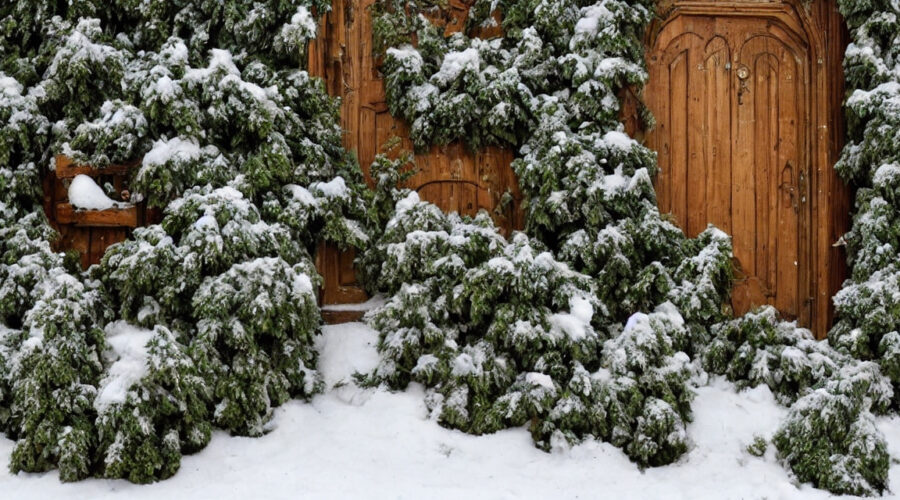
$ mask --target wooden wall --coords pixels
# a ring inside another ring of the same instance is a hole
[[[87,166],[76,166],[66,157],[61,155],[56,157],[56,170],[47,173],[43,179],[44,209],[51,225],[59,234],[60,238],[53,243],[54,251],[66,251],[73,250],[79,253],[83,269],[100,262],[107,248],[130,237],[132,230],[137,227],[157,222],[162,218],[158,210],[147,209],[145,203],[131,204],[118,208],[103,210],[77,210],[68,201],[68,186],[72,179],[79,174],[89,175],[101,186],[108,182],[120,193],[127,190],[127,182],[129,171],[137,165],[113,165],[103,169],[97,169]]]
[[[369,9],[375,0],[334,0],[331,11],[320,22],[318,38],[309,45],[309,73],[324,78],[330,95],[341,98],[341,125],[345,132],[344,146],[355,153],[370,185],[369,168],[375,157],[388,141],[395,137],[401,140],[399,151],[413,152],[407,124],[391,115],[387,108],[383,79],[372,51],[372,25]],[[407,181],[406,186],[417,191],[422,199],[432,202],[445,211],[474,216],[481,208],[487,210],[505,234],[524,226],[520,192],[510,165],[513,159],[513,151],[493,147],[474,154],[459,142],[444,146],[434,146],[427,152],[415,155],[414,160],[418,172]],[[357,302],[366,299],[357,285],[352,268],[352,254],[341,254],[334,249],[326,248],[318,256],[318,267],[326,282],[321,299],[323,304]],[[433,20],[445,26],[448,33],[462,30],[469,5],[458,0],[450,0],[449,7]],[[501,207],[501,199],[509,191],[514,203]]]
[[[844,142],[842,57],[848,36],[833,0],[796,1],[786,0],[711,2],[675,0],[659,6],[659,19],[652,24],[647,40],[650,77],[644,98],[657,120],[656,129],[646,132],[647,144],[658,153],[661,172],[656,181],[660,209],[671,213],[691,237],[710,221],[733,236],[737,275],[732,305],[738,315],[764,303],[774,305],[789,319],[796,319],[823,338],[834,319],[831,298],[847,275],[843,249],[834,245],[849,227],[850,191],[833,170]]]
[[[804,82],[803,93],[812,96],[805,121],[809,126],[802,132],[804,175],[809,175],[804,223],[808,230],[798,246],[798,261],[805,259],[809,265],[798,286],[803,288],[798,319],[822,338],[832,323],[833,308],[831,298],[846,277],[845,255],[842,248],[834,245],[849,227],[850,191],[832,170],[844,143],[842,57],[849,37],[833,0],[762,0],[728,1],[663,0],[658,4],[659,18],[648,31],[647,42],[650,51],[663,25],[685,12],[729,17],[758,16],[776,9],[783,13],[770,19],[790,24],[790,28],[804,35],[798,42],[808,56],[808,81]],[[404,149],[412,150],[406,124],[390,115],[387,109],[382,78],[372,51],[372,27],[368,8],[374,0],[334,0],[333,10],[321,20],[319,36],[309,47],[309,73],[324,78],[330,94],[341,98],[341,124],[345,131],[344,146],[355,152],[367,179],[369,166],[386,141],[398,136]],[[419,171],[407,185],[445,210],[473,215],[479,208],[487,209],[504,231],[523,227],[520,193],[509,165],[514,153],[494,147],[475,154],[456,143],[414,156]],[[357,302],[366,298],[355,282],[351,254],[342,254],[330,248],[318,253],[318,265],[326,280],[321,303]],[[447,7],[432,20],[451,32],[462,29],[469,3],[461,0],[450,0]],[[641,140],[647,133],[638,126],[636,99],[628,99],[622,115],[630,132]],[[500,208],[499,200],[508,189],[516,202],[510,207]],[[701,227],[711,220],[692,220],[692,226]]]

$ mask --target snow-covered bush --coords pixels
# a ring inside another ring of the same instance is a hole
[[[813,338],[810,332],[791,322],[780,321],[775,308],[765,307],[739,318],[714,325],[711,329],[712,339],[701,351],[702,365],[709,373],[724,375],[740,388],[763,384],[769,387],[781,403],[791,407],[788,414],[773,438],[779,457],[798,479],[838,494],[872,495],[886,489],[888,458],[883,436],[875,429],[872,412],[884,413],[891,407],[894,393],[891,381],[874,362],[859,361]]]
[[[417,147],[463,139],[475,149],[490,144],[522,146],[529,131],[536,126],[548,131],[546,125],[562,119],[561,127],[588,122],[591,129],[619,126],[617,92],[628,83],[637,83],[643,79],[643,31],[653,12],[649,2],[616,0],[567,2],[557,0],[541,2],[530,0],[477,1],[470,10],[465,33],[444,37],[444,30],[431,25],[424,15],[439,4],[429,0],[387,0],[376,3],[373,13],[376,47],[386,51],[384,66],[390,111],[411,123],[411,136]],[[489,40],[466,36],[491,19],[494,9],[502,12],[504,37]],[[641,148],[646,158],[652,157],[646,149]]]
[[[841,0],[837,2],[850,30],[852,42],[847,50],[844,64],[848,89],[854,89],[845,103],[848,120],[848,142],[835,168],[843,178],[858,187],[852,228],[844,238],[852,275],[834,299],[837,322],[829,334],[829,340],[834,346],[862,359],[892,359],[898,356],[892,333],[900,331],[900,202],[900,98],[900,71],[897,48],[900,37],[900,9],[894,3]],[[888,369],[896,384],[900,384],[895,371]]]
[[[116,300],[122,317],[147,327],[164,323],[181,332],[199,371],[214,391],[215,423],[238,434],[261,435],[274,407],[295,395],[309,396],[318,388],[312,339],[320,321],[314,291],[318,278],[303,242],[295,238],[289,228],[277,222],[270,225],[261,219],[258,208],[233,187],[216,188],[195,188],[168,206],[163,224],[136,230],[134,239],[112,248],[104,258],[103,268],[110,270],[104,277]],[[149,265],[155,274],[146,273]]]
[[[560,1],[505,0],[476,2],[469,10],[465,31],[448,36],[428,20],[429,10],[438,6],[429,0],[381,0],[373,8],[375,46],[383,50],[387,101],[392,113],[406,119],[416,148],[460,139],[474,148],[495,144],[517,149],[513,168],[525,198],[526,232],[574,270],[593,276],[605,309],[597,312],[609,322],[623,322],[635,311],[650,310],[667,299],[680,307],[693,335],[703,338],[705,327],[724,318],[722,305],[730,285],[731,249],[727,236],[711,228],[696,240],[687,240],[681,231],[658,213],[651,177],[656,169],[655,154],[626,135],[619,120],[619,93],[628,85],[640,85],[646,78],[643,62],[643,32],[652,15],[651,3],[638,0]],[[492,23],[494,10],[502,13],[503,37],[486,40],[476,37],[482,23]]]
[[[113,163],[125,163],[140,157],[144,147],[144,138],[148,126],[146,118],[139,108],[118,100],[105,102],[99,110],[100,116],[94,121],[81,123],[76,129],[71,144],[63,144],[61,152],[80,162],[89,162],[96,167],[103,167]]]
[[[65,481],[96,474],[144,482],[166,477],[178,470],[181,453],[199,450],[208,440],[213,424],[253,436],[263,432],[274,407],[292,396],[308,396],[319,388],[311,339],[320,327],[314,288],[320,283],[311,258],[323,239],[345,246],[362,246],[369,238],[362,173],[342,144],[337,102],[328,96],[322,83],[303,72],[306,42],[315,36],[316,17],[330,8],[325,1],[229,0],[222,2],[14,0],[0,4],[0,345],[0,429],[17,441],[12,470],[45,470],[58,466]],[[77,258],[52,252],[53,233],[44,215],[41,176],[48,174],[58,153],[97,167],[142,160],[131,183],[132,198],[165,209],[163,223],[134,231],[134,238],[110,250],[100,265],[81,273]],[[106,330],[113,350],[104,349],[104,328],[114,320],[128,320],[134,338],[125,343],[116,322]],[[132,364],[134,380],[118,376]]]
[[[53,268],[46,279],[40,282],[34,307],[26,313],[21,341],[16,352],[8,360],[8,373],[11,392],[10,416],[7,433],[16,440],[10,464],[11,471],[41,472],[58,467],[61,480],[68,481],[80,479],[90,475],[97,443],[93,405],[102,368],[101,354],[105,346],[103,331],[96,325],[104,324],[105,312],[97,291],[60,268]]]
[[[279,223],[269,224],[262,220],[259,209],[239,191],[229,186],[215,190],[207,186],[190,190],[168,206],[163,223],[136,230],[133,239],[111,248],[103,258],[104,278],[114,296],[122,317],[147,327],[162,323],[191,322],[191,300],[207,276],[216,276],[227,271],[235,264],[268,256],[277,256],[292,263],[310,259],[302,242],[293,239],[290,230]],[[175,326],[178,331],[189,331],[194,325]]]
[[[202,376],[213,386],[215,407],[214,420],[217,425],[234,433],[254,436],[263,434],[274,407],[295,396],[307,397],[320,390],[319,376],[315,370],[316,354],[313,348],[313,338],[320,322],[310,270],[302,265],[291,266],[280,258],[261,258],[232,266],[227,272],[213,278],[207,278],[193,298],[194,316],[197,320],[197,335],[191,342],[191,353]]]
[[[685,335],[683,319],[669,302],[650,314],[638,313],[631,317],[622,332],[605,342],[599,370],[590,373],[579,363],[540,428],[545,445],[551,446],[563,439],[572,444],[588,436],[606,440],[623,449],[630,458],[642,466],[657,466],[674,462],[687,448],[686,422],[690,421],[693,392],[687,384],[691,374],[688,355],[673,349],[673,338]]]
[[[652,14],[651,2],[618,0],[548,1],[518,0],[478,1],[470,8],[465,31],[448,36],[430,21],[429,11],[439,5],[427,0],[382,0],[373,5],[375,47],[383,52],[387,102],[392,113],[407,120],[417,149],[461,139],[474,149],[493,144],[517,149],[513,168],[526,201],[526,233],[505,244],[493,232],[486,213],[466,222],[439,213],[435,207],[402,201],[380,240],[362,258],[371,287],[395,296],[368,319],[381,333],[382,360],[375,377],[401,388],[412,379],[435,389],[428,400],[444,424],[478,433],[530,422],[537,444],[542,447],[592,436],[612,441],[643,466],[670,463],[686,449],[684,423],[689,419],[688,358],[708,339],[708,326],[724,319],[731,274],[731,245],[727,235],[711,228],[692,241],[657,211],[651,177],[656,171],[655,154],[626,135],[619,120],[620,92],[628,85],[643,83],[643,34]],[[502,13],[502,38],[478,39],[478,28],[492,24],[494,11]],[[614,357],[617,349],[646,361],[640,368]],[[590,328],[562,320],[566,311]],[[566,273],[540,271],[546,261]],[[641,317],[637,324],[621,329],[623,321]],[[632,316],[641,311],[657,311],[648,316]]]
[[[139,329],[120,321],[107,326],[107,343],[111,348],[105,354],[108,367],[100,383],[94,405],[97,413],[98,452],[105,478],[126,478],[133,482],[143,483],[171,476],[178,470],[182,451],[189,453],[199,450],[207,444],[211,436],[211,427],[207,407],[211,391],[174,333],[164,326],[157,326],[152,330]]]
[[[870,406],[885,395],[884,387],[877,387],[878,379],[865,371],[852,367],[839,373],[826,384],[801,398],[794,404],[773,438],[779,456],[800,480],[837,494],[870,495],[881,494],[887,487],[890,458],[884,436],[876,427]],[[887,386],[887,396],[889,400],[891,388]]]
[[[367,315],[367,321],[381,333],[378,347],[382,358],[368,382],[384,382],[398,390],[414,380],[429,388],[428,405],[442,424],[476,434],[529,424],[537,445],[544,448],[593,436],[613,442],[642,465],[659,465],[672,462],[686,449],[684,423],[690,416],[687,355],[675,353],[673,338],[687,337],[683,319],[671,304],[660,306],[660,312],[636,317],[621,335],[621,324],[596,329],[598,319],[608,317],[589,277],[572,271],[524,234],[516,233],[509,242],[501,238],[485,212],[471,220],[445,214],[413,193],[401,200],[383,235],[371,251],[383,256],[383,268],[378,285],[392,296],[386,305]]]
[[[830,379],[841,367],[850,361],[847,356],[814,339],[810,331],[797,327],[795,322],[781,321],[774,307],[768,306],[748,313],[742,317],[714,325],[711,329],[712,340],[702,348],[701,356],[704,369],[713,374],[724,375],[740,388],[767,385],[782,404],[789,405]]]

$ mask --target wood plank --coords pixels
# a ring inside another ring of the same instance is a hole
[[[684,111],[686,124],[686,147],[687,159],[684,172],[685,180],[684,188],[685,208],[682,219],[686,234],[690,237],[694,237],[706,227],[707,221],[706,206],[708,201],[706,194],[710,167],[705,153],[711,140],[709,128],[704,111],[705,105],[712,96],[708,80],[709,69],[705,68],[706,59],[701,48],[702,40],[692,38],[693,43],[688,46],[685,73],[687,90],[686,96],[687,106]],[[699,35],[705,39],[709,36],[708,23],[703,23],[702,27],[694,27],[700,31]]]
[[[68,178],[73,178],[78,175],[87,175],[92,177],[96,177],[102,175],[123,175],[127,174],[133,169],[140,165],[139,161],[132,162],[127,164],[117,165],[111,165],[101,168],[85,165],[76,165],[71,158],[61,154],[55,156],[56,166],[55,172],[57,178],[61,179]]]
[[[133,204],[123,208],[116,208],[104,210],[78,210],[69,203],[57,203],[55,211],[56,219],[59,224],[72,224],[76,226],[107,227],[126,227],[133,228],[138,226],[137,221],[137,209]]]
[[[706,113],[705,120],[705,132],[709,139],[706,143],[705,161],[709,168],[708,176],[704,183],[706,188],[707,210],[704,222],[709,222],[730,235],[732,227],[731,214],[731,184],[732,180],[731,147],[732,126],[731,121],[732,103],[731,94],[731,83],[732,73],[730,68],[731,56],[727,42],[722,36],[714,36],[706,45],[706,57],[704,66],[707,72],[706,80],[709,98],[705,100]],[[705,224],[699,230],[705,229]]]
[[[688,69],[690,64],[688,49],[680,42],[676,42],[675,49],[676,53],[671,57],[668,65],[669,81],[669,109],[671,161],[669,167],[669,174],[671,211],[681,225],[686,222],[687,208],[687,173],[689,165],[689,150],[688,137],[689,73]]]
[[[360,321],[367,311],[360,310],[358,311],[351,310],[351,311],[342,310],[338,311],[325,309],[320,311],[324,322],[329,325],[347,323]]]

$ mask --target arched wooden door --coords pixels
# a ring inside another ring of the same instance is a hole
[[[688,9],[677,7],[653,34],[648,60],[649,80],[644,99],[658,124],[647,136],[648,145],[657,152],[660,172],[655,181],[660,211],[671,213],[689,236],[694,237],[711,223],[733,236],[735,280],[731,303],[737,315],[765,304],[774,305],[784,316],[811,327],[817,294],[829,295],[827,275],[819,284],[816,267],[822,263],[815,246],[818,224],[832,225],[827,210],[822,210],[822,199],[812,195],[813,181],[818,180],[820,189],[826,185],[834,149],[828,138],[817,137],[817,128],[831,111],[822,106],[831,102],[819,70],[823,66],[821,39],[809,33],[810,24],[788,2],[709,4],[708,9],[694,1]]]
[[[495,147],[489,147],[476,153],[470,151],[459,142],[443,146],[434,146],[427,152],[414,155],[417,171],[406,183],[407,187],[416,190],[422,199],[432,202],[446,212],[456,212],[462,215],[474,215],[482,208],[490,213],[496,224],[506,233],[522,228],[524,223],[520,206],[521,198],[514,175],[510,166],[514,157],[512,150]],[[402,150],[413,151],[408,125],[401,120],[393,117],[388,110],[383,79],[378,69],[378,63],[371,54],[372,28],[369,9],[375,0],[360,0],[357,26],[362,53],[359,62],[360,83],[359,98],[359,125],[357,129],[349,128],[349,134],[357,134],[358,156],[361,166],[366,169],[382,146],[395,137],[401,140]],[[432,23],[443,27],[448,35],[463,29],[472,0],[449,0],[445,7],[433,14]],[[508,192],[511,196],[511,204],[501,205],[503,195]],[[487,35],[496,36],[496,31]]]

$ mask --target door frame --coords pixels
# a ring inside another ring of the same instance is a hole
[[[805,299],[801,294],[800,323],[807,325],[820,339],[825,336],[833,321],[833,306],[831,299],[846,277],[846,254],[838,242],[849,228],[850,190],[833,169],[844,143],[844,116],[842,110],[844,83],[842,65],[843,55],[848,39],[845,26],[833,1],[825,0],[752,0],[721,2],[713,0],[662,0],[657,6],[658,17],[651,24],[647,32],[645,47],[651,50],[664,26],[683,16],[707,16],[768,18],[782,25],[787,31],[804,36],[809,54],[809,109],[807,179],[808,206],[805,210],[809,234],[805,253],[810,261],[807,267],[810,276],[804,281],[809,284]]]

